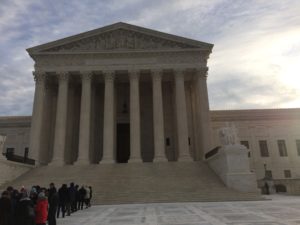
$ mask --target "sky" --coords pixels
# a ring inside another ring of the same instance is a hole
[[[210,109],[215,110],[279,108],[300,108],[300,0],[150,0],[21,0],[0,0],[0,116],[14,116],[31,115],[34,91],[33,68],[33,61],[24,49],[118,22],[124,22],[181,36],[214,44],[214,48],[209,60],[208,85]]]

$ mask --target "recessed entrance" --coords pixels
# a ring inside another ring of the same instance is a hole
[[[130,153],[130,127],[129,123],[121,123],[117,124],[117,156],[116,154],[117,163],[127,163],[129,159]]]

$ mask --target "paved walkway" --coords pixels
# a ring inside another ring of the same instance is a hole
[[[300,196],[286,196],[274,195],[270,201],[228,202],[211,202],[189,203],[171,203],[149,204],[115,205],[94,206],[76,213],[69,217],[58,220],[58,225],[222,225],[226,224],[233,225],[267,225],[300,224]]]

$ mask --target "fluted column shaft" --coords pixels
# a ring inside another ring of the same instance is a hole
[[[162,88],[162,71],[154,71],[152,72],[153,94],[153,117],[154,139],[154,162],[156,162],[167,161],[165,153],[165,147],[164,126],[163,109]]]
[[[43,112],[44,97],[45,91],[45,75],[44,73],[34,72],[33,75],[34,75],[35,85],[35,91],[33,108],[32,117],[33,119],[31,123],[30,138],[30,150],[32,153],[33,158],[36,160],[36,165],[40,164],[40,154],[41,148],[40,150],[42,138],[41,137],[42,130]]]
[[[59,87],[58,90],[57,108],[56,112],[55,131],[54,141],[53,158],[51,164],[54,165],[63,165],[64,163],[64,156],[66,143],[67,121],[67,117],[68,95],[68,84],[69,78],[67,73],[66,72],[62,72],[58,74]]]
[[[207,68],[203,68],[205,69],[199,70],[197,71],[195,83],[197,100],[197,122],[198,122],[197,126],[198,130],[197,129],[197,134],[200,140],[200,148],[201,152],[200,152],[202,156],[211,149],[211,131],[209,107],[208,93],[207,86]]]
[[[89,156],[90,150],[90,142],[91,110],[91,87],[92,73],[90,72],[81,72],[82,88],[81,100],[80,119],[79,141],[79,143],[78,158],[76,164],[89,164],[90,162]]]
[[[129,75],[130,81],[130,157],[129,162],[142,162],[141,155],[141,143],[140,138],[141,140],[140,125],[140,103],[139,94],[140,96],[139,89],[139,72],[137,71],[130,71]]]
[[[109,72],[104,72],[105,88],[104,99],[104,117],[103,144],[103,156],[101,162],[102,163],[111,163],[115,162],[114,155],[114,132],[115,122],[114,101],[114,79],[115,75],[113,71],[107,71]]]
[[[176,110],[176,116],[177,128],[178,148],[179,150],[178,161],[191,161],[192,159],[189,152],[188,131],[187,115],[186,98],[185,94],[184,75],[184,71],[180,70],[178,70],[175,74],[175,88]]]

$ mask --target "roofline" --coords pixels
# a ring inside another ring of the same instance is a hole
[[[64,44],[68,42],[75,41],[95,35],[95,33],[106,32],[117,29],[122,28],[126,28],[147,34],[151,33],[153,35],[165,38],[170,40],[192,44],[200,46],[201,45],[207,46],[210,50],[212,49],[214,45],[210,43],[203,42],[192,39],[187,38],[159,31],[134,25],[122,22],[119,22],[99,28],[88,31],[56,40],[32,47],[26,49],[26,51],[30,54],[32,54],[36,52],[36,51],[43,50],[47,48],[55,47],[56,45],[60,45]]]

